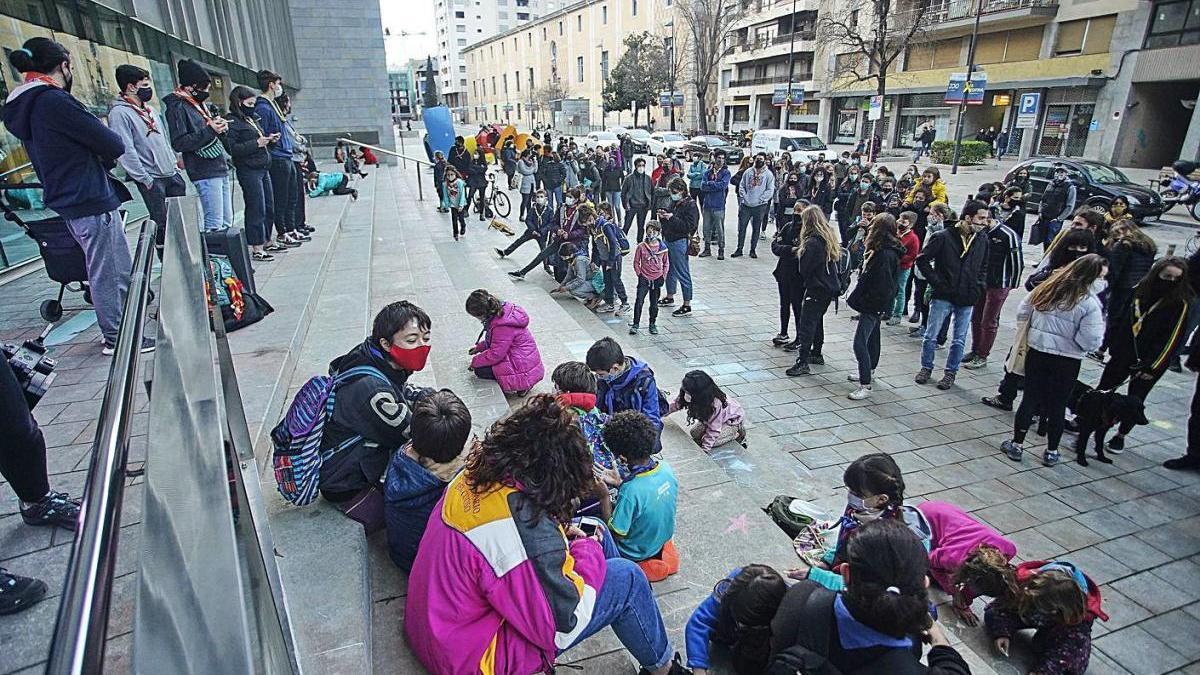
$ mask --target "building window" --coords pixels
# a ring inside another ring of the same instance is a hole
[[[608,16],[607,5],[601,7],[602,25],[607,25],[608,21]]]
[[[465,12],[463,11],[456,11],[455,14],[455,18],[460,19],[465,19]]]
[[[581,32],[582,30],[582,14],[576,16],[577,22],[577,32]]]
[[[601,54],[600,64],[601,82],[607,81],[609,74],[609,52],[605,49]]]
[[[1183,0],[1161,1],[1154,3],[1153,12],[1144,45],[1147,48],[1156,48],[1200,44],[1200,0]]]
[[[508,92],[508,85],[507,74],[502,74],[502,79],[503,91],[507,96]]]
[[[466,31],[466,26],[464,25],[458,24],[460,25],[456,25],[456,32],[463,33],[467,32]]]
[[[459,65],[459,72],[461,73],[465,73],[466,71],[466,66],[464,65]],[[472,61],[473,63],[473,58]]]
[[[638,0],[631,0],[631,12],[632,16],[637,16],[638,8]]]
[[[467,83],[467,81],[464,77],[464,79],[460,79],[460,86],[465,87]]]
[[[577,59],[577,80],[580,84],[584,82],[584,57],[580,55]]]
[[[533,92],[534,88],[534,80],[535,82],[534,73],[534,69],[531,67],[529,67],[527,73],[528,73],[528,77],[527,81],[530,92]]]
[[[527,46],[532,46],[532,33],[527,33]]]
[[[529,13],[525,12],[517,12],[517,21],[525,21],[529,20]]]
[[[560,36],[564,36],[564,25],[562,21],[558,21],[558,31]]]
[[[500,20],[507,20],[508,18],[508,12],[506,11],[498,11],[497,14],[497,18]]]
[[[548,38],[547,27],[543,26],[543,41],[546,41]]]
[[[457,41],[457,45],[460,46],[466,46],[468,41],[464,38],[459,38]]]
[[[476,82],[472,82],[472,88],[473,96],[477,98],[479,96]]]
[[[1110,49],[1112,35],[1115,25],[1116,15],[1059,23],[1054,55],[1059,56],[1107,53]],[[1200,23],[1196,28],[1200,31]]]
[[[497,94],[496,78],[493,76],[492,78],[491,76],[492,94],[495,95]]]

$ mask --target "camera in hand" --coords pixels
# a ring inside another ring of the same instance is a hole
[[[57,365],[56,360],[46,356],[47,348],[44,344],[44,340],[53,326],[49,325],[37,338],[25,341],[20,345],[9,343],[0,343],[0,350],[4,353],[23,392],[31,411],[44,395],[57,375],[53,372]]]

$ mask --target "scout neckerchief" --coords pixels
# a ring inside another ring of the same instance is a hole
[[[960,259],[965,257],[968,252],[973,241],[976,235],[973,231],[969,237],[962,237],[960,232],[960,237],[963,242],[964,247],[962,252],[960,255]]]
[[[49,75],[44,73],[34,71],[30,71],[25,74],[24,81],[27,83],[37,81],[52,87],[61,89],[62,88],[58,81]]]
[[[189,93],[181,87],[174,90],[174,93],[191,106],[199,113],[206,122],[213,119],[206,108],[202,105]]]
[[[266,100],[267,100],[270,105],[280,120],[280,123],[283,124],[285,120],[285,117],[276,103],[273,97],[268,97],[265,93],[259,97]]]
[[[1164,300],[1160,299],[1153,303],[1149,309],[1144,314],[1141,310],[1140,299],[1135,298],[1133,305],[1133,316],[1134,320],[1132,323],[1131,329],[1134,336],[1138,336],[1143,326],[1143,322],[1145,318],[1155,311]]]
[[[147,127],[147,136],[158,131],[157,126],[152,109],[139,98],[135,96],[130,96],[126,94],[122,94],[122,98],[132,106]]]
[[[751,187],[757,187],[763,180],[763,175],[766,171],[765,167],[761,168],[755,167],[751,169]]]

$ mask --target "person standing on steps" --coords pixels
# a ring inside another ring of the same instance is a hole
[[[165,240],[166,216],[166,198],[183,196],[186,191],[186,184],[178,168],[175,155],[154,110],[148,103],[154,98],[148,71],[134,65],[124,64],[116,68],[116,80],[121,93],[112,103],[108,119],[109,127],[121,137],[127,149],[118,161],[129,177],[133,180],[156,227],[155,243],[160,255]]]
[[[253,260],[265,262],[275,259],[269,252],[286,249],[270,240],[271,226],[274,208],[273,193],[269,171],[271,159],[267,149],[271,139],[263,133],[255,115],[256,93],[246,87],[238,86],[230,93],[229,108],[229,129],[223,138],[236,170],[237,178],[243,194],[245,231],[247,242],[251,248]]]
[[[177,65],[178,87],[164,98],[166,121],[169,129],[172,149],[182,155],[186,172],[197,191],[202,217],[202,230],[215,231],[229,227],[232,223],[232,194],[225,154],[220,141],[228,127],[224,119],[212,116],[205,104],[210,95],[211,77],[201,65],[189,60],[181,60]]]
[[[1060,461],[1058,447],[1063,430],[1067,401],[1078,377],[1083,356],[1098,347],[1103,339],[1104,323],[1101,304],[1097,295],[1103,288],[1103,278],[1107,270],[1107,263],[1098,254],[1089,254],[1056,271],[1022,300],[1017,312],[1017,321],[1028,323],[1027,352],[1024,360],[1025,386],[1021,403],[1016,412],[1012,439],[1001,443],[1001,450],[1013,461],[1020,462],[1023,456],[1023,444],[1035,414],[1039,415],[1039,426],[1045,424],[1047,432],[1047,447],[1043,455],[1043,465],[1054,466]]]
[[[21,48],[9,52],[9,62],[26,80],[8,95],[2,112],[5,127],[21,140],[42,186],[45,205],[63,218],[71,234],[82,248],[91,296],[104,343],[103,353],[112,354],[123,314],[133,264],[118,208],[132,197],[124,185],[107,172],[127,149],[121,137],[88,111],[71,93],[74,71],[70,54],[62,44],[41,37],[28,39]],[[147,337],[144,349],[152,349],[153,342]]]
[[[644,239],[646,219],[653,199],[653,189],[651,180],[645,169],[646,163],[645,158],[637,158],[633,163],[633,171],[624,179],[621,189],[621,198],[623,202],[625,215],[623,231],[628,235],[635,219],[637,223],[637,242]]]
[[[295,165],[292,158],[294,146],[291,135],[286,127],[285,114],[277,101],[284,93],[282,77],[268,70],[258,72],[258,82],[261,93],[256,100],[255,113],[264,134],[273,139],[268,148],[271,158],[269,170],[273,194],[273,217],[277,235],[287,241],[297,243],[311,241],[310,235],[298,230],[295,220],[295,210],[291,207],[296,196],[297,185]]]
[[[796,340],[785,346],[785,351],[797,351],[797,357],[794,365],[785,372],[791,377],[811,374],[810,364],[824,364],[818,335],[823,338],[823,317],[829,305],[840,293],[840,283],[837,276],[837,266],[841,256],[841,249],[836,236],[819,206],[809,204],[800,215],[799,245],[796,250],[798,261],[798,270],[804,289],[804,293]]]
[[[847,299],[847,304],[859,313],[853,344],[853,350],[858,366],[858,374],[848,376],[848,380],[859,383],[858,389],[848,395],[849,400],[863,400],[871,396],[873,371],[878,366],[880,355],[880,327],[884,316],[894,305],[899,284],[898,270],[905,248],[898,235],[897,221],[890,213],[877,214],[871,221],[865,240],[865,252],[864,265],[856,286]]]
[[[988,229],[985,233],[988,241],[988,257],[986,271],[985,289],[975,304],[971,318],[972,345],[970,353],[963,358],[962,367],[972,370],[985,368],[999,328],[1000,314],[1010,292],[1020,285],[1023,266],[1022,244],[1019,236],[996,217],[990,216],[988,222]]]
[[[700,185],[704,236],[704,246],[699,257],[707,257],[711,255],[710,246],[716,242],[718,249],[718,260],[724,260],[725,240],[725,229],[724,224],[726,204],[731,176],[725,164],[724,156],[712,153],[709,167]]]
[[[662,228],[664,240],[669,253],[669,269],[666,283],[667,295],[659,302],[659,306],[670,306],[674,304],[674,297],[677,287],[682,287],[682,305],[672,313],[673,317],[691,314],[691,300],[693,296],[693,289],[688,252],[689,240],[696,233],[699,221],[699,213],[694,200],[689,198],[687,181],[679,177],[674,177],[669,184],[670,196],[673,205],[670,211],[659,209],[656,214]]]
[[[948,390],[953,386],[964,352],[966,338],[975,304],[984,292],[988,258],[988,241],[986,236],[979,236],[987,226],[990,214],[985,203],[971,200],[963,208],[961,218],[953,229],[945,229],[931,236],[917,259],[917,265],[932,290],[929,306],[929,318],[922,345],[921,368],[913,380],[918,384],[926,384],[932,375],[938,331],[949,316],[953,322],[953,335],[943,375],[937,386],[940,390]]]
[[[738,241],[736,249],[731,257],[736,258],[743,255],[747,224],[751,225],[750,257],[757,257],[756,250],[758,238],[765,225],[767,211],[775,196],[776,186],[775,177],[767,167],[765,153],[760,153],[755,159],[752,168],[744,174],[738,184],[738,196],[740,207],[738,217]]]

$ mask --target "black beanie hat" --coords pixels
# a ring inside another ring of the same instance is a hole
[[[206,85],[211,83],[211,77],[207,71],[199,64],[194,61],[185,59],[178,62],[178,80],[181,87]]]

